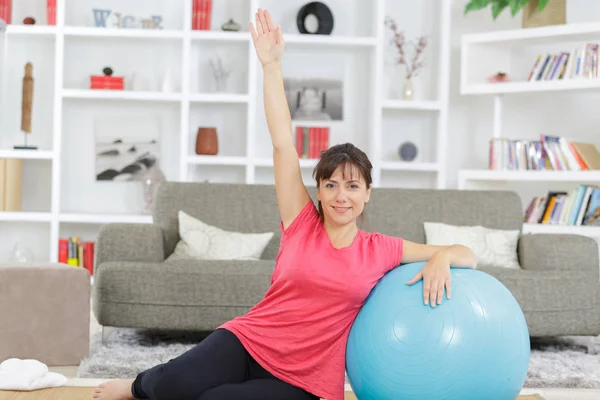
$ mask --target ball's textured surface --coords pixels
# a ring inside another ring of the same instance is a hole
[[[514,400],[518,395],[526,378],[530,354],[529,332],[521,308],[507,288],[489,274],[473,269],[452,268],[452,296],[449,301],[444,295],[443,303],[433,308],[423,302],[423,281],[407,287],[407,283],[426,263],[413,263],[399,266],[384,276],[372,291],[360,311],[350,331],[346,354],[347,373],[352,387],[359,400],[401,399],[406,400],[476,400]]]

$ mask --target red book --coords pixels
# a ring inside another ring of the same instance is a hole
[[[0,0],[0,18],[4,20],[7,24],[11,24],[11,16],[12,12],[11,7],[11,1],[13,0]]]
[[[88,270],[91,276],[92,275],[93,277],[94,267],[94,242],[86,242],[84,245],[84,259],[83,264],[84,268]]]
[[[56,0],[47,0],[47,21],[48,25],[56,25]]]
[[[201,1],[200,24],[200,30],[210,30],[211,24],[212,1],[213,0],[203,0]]]
[[[329,143],[330,129],[331,128],[328,127],[324,128],[324,142],[323,146],[324,150],[327,150],[329,147]]]
[[[198,30],[198,23],[199,5],[199,0],[192,0],[192,30]]]
[[[318,130],[314,127],[310,127],[309,130],[309,151],[308,158],[313,159],[318,158],[318,149],[317,144],[318,146],[317,138]]]
[[[8,0],[0,0],[0,19],[2,19],[6,21],[5,17],[6,5],[6,1]]]
[[[297,125],[296,130],[296,135],[295,142],[298,155],[299,159],[303,157],[303,145],[304,145],[303,141],[304,137],[303,132],[303,127]]]
[[[66,239],[59,239],[58,260],[59,263],[67,263],[68,255],[68,240]]]

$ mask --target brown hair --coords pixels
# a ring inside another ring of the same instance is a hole
[[[373,167],[367,155],[361,150],[350,143],[346,143],[333,146],[326,150],[321,152],[320,159],[313,172],[313,178],[316,180],[317,188],[318,189],[322,180],[326,180],[330,178],[334,172],[339,166],[343,166],[343,178],[346,179],[346,171],[352,171],[352,168],[356,168],[365,181],[367,189],[371,187],[372,181],[371,171]],[[324,218],[322,206],[320,201],[318,201],[318,210],[322,222]]]

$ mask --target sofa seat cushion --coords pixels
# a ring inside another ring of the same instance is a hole
[[[166,263],[120,262],[106,262],[97,267],[94,280],[94,296],[104,302],[161,305],[186,306],[251,307],[261,300],[269,287],[275,261],[269,260],[179,260]]]
[[[511,269],[496,267],[486,267],[478,269],[489,274],[497,279],[507,287],[516,299],[524,312],[592,310],[595,312],[600,306],[600,287],[597,276],[589,271],[561,270],[533,271],[521,269]],[[455,287],[453,294],[457,292]]]

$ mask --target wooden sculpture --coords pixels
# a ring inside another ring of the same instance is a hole
[[[23,78],[22,89],[22,108],[21,129],[24,135],[25,142],[24,146],[15,146],[15,148],[22,149],[36,149],[36,146],[27,146],[27,135],[31,134],[32,130],[31,128],[33,96],[34,81],[33,74],[33,67],[31,62],[28,62],[25,66],[25,74]]]

